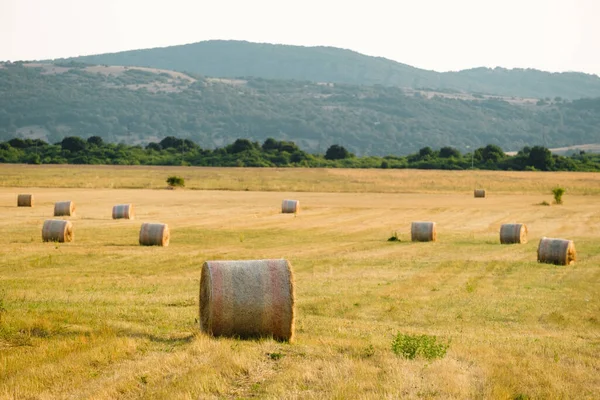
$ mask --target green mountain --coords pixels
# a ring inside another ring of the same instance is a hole
[[[252,43],[243,41],[225,41],[215,40],[184,45],[71,58],[75,61],[103,65],[141,66],[187,72],[213,77],[255,77],[274,79],[342,83],[356,85],[375,85],[452,90],[470,93],[481,93],[505,96],[544,98],[560,97],[570,99],[586,97],[600,97],[600,76],[579,73],[551,73],[530,69],[479,68],[455,72],[440,73],[416,68],[383,58],[367,56],[353,51],[330,47],[309,47]]]
[[[241,137],[262,142],[267,138],[294,141],[302,150],[322,153],[333,144],[339,144],[358,155],[410,154],[426,146],[437,148],[452,146],[462,150],[495,144],[507,151],[538,144],[548,147],[560,147],[600,142],[600,99],[565,100],[531,102],[521,99],[478,96],[428,91],[405,90],[395,87],[316,83],[307,81],[264,80],[260,78],[238,79],[216,79],[161,70],[120,67],[87,66],[79,64],[14,64],[0,64],[0,141],[15,137],[38,138],[55,143],[67,136],[101,136],[105,141],[132,144],[144,144],[170,136],[193,140],[204,148],[220,147]]]

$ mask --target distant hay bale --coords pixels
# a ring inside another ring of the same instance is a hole
[[[115,219],[134,219],[134,209],[132,204],[118,204],[120,205],[115,205],[112,210],[112,218]]]
[[[63,201],[59,202],[56,202],[54,208],[54,216],[70,216],[74,215],[75,211],[75,206],[74,202],[70,201]]]
[[[576,250],[573,241],[569,240],[543,237],[540,240],[537,251],[538,255],[538,262],[549,263],[559,265],[568,265],[573,264],[576,260]]]
[[[437,237],[436,226],[436,222],[424,222],[421,221],[417,222],[412,222],[411,227],[411,241],[420,241],[424,242],[431,241],[436,241]]]
[[[34,203],[33,195],[31,194],[19,194],[18,197],[17,202],[17,206],[20,207],[33,207]]]
[[[170,237],[170,233],[169,228],[167,224],[153,223],[143,223],[140,230],[139,239],[139,245],[151,246],[155,245],[165,247],[169,245]]]
[[[520,224],[514,223],[516,224],[505,224],[501,225],[500,234],[500,240],[501,244],[523,244],[527,243],[527,235],[528,231],[526,225]]]
[[[474,192],[474,197],[477,198],[484,198],[486,197],[486,193],[485,189],[475,189]]]
[[[73,226],[71,222],[66,220],[46,220],[43,225],[42,232],[42,240],[45,242],[72,242],[74,239],[74,233]]]
[[[263,337],[272,337],[277,340],[292,341],[294,332],[294,278],[290,263],[286,259],[274,260],[216,261],[206,261],[202,267],[199,298],[200,327],[202,331],[215,336]]]
[[[289,200],[287,199],[282,201],[282,213],[295,213],[299,212],[299,201],[297,200]]]

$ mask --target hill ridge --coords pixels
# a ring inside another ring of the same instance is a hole
[[[377,85],[403,87],[418,89],[423,88],[453,90],[464,92],[508,96],[546,98],[558,97],[572,99],[587,97],[600,97],[600,76],[580,72],[548,72],[532,68],[476,67],[459,71],[439,72],[418,68],[380,56],[369,56],[350,49],[344,49],[331,46],[303,46],[283,44],[259,43],[235,40],[210,40],[179,45],[58,59],[53,61],[76,61],[97,64],[135,66],[159,68],[221,78],[255,77],[269,79],[300,80],[360,85]]]

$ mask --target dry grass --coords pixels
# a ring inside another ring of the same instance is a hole
[[[472,197],[474,188],[485,186],[489,197],[500,193],[509,194],[542,194],[551,200],[550,191],[558,186],[566,189],[567,194],[600,195],[600,173],[551,172],[454,171],[355,169],[321,169],[283,168],[279,169],[241,168],[165,167],[148,167],[49,165],[14,165],[0,164],[0,187],[43,188],[129,188],[162,189],[166,187],[166,178],[173,175],[182,176],[186,183],[186,188],[194,190],[216,190],[302,192],[415,193],[469,193]]]
[[[600,397],[600,297],[597,286],[600,281],[600,178],[597,174],[481,173],[491,197],[476,200],[463,172],[403,171],[201,169],[197,168],[34,167],[0,165],[0,197],[0,357],[0,399],[264,398],[268,399],[427,398],[596,398]],[[263,259],[286,258],[294,266],[297,310],[295,342],[289,345],[268,339],[244,340],[207,337],[198,328],[198,291],[202,263],[206,260]],[[398,332],[435,335],[452,341],[446,358],[434,361],[400,359],[391,352],[391,341]],[[76,242],[67,244],[41,243],[41,222],[52,215],[54,202],[67,197],[77,203]],[[567,237],[577,242],[578,261],[570,267],[536,263],[536,246],[540,236]],[[140,223],[158,219],[171,227],[171,244],[167,248],[138,246]],[[497,242],[500,224],[516,220],[529,226],[529,244],[504,247]],[[439,241],[430,243],[410,243],[410,221],[436,220]],[[564,206],[538,207],[541,194],[558,184],[569,189]],[[231,190],[154,190],[175,172],[197,189],[208,186]],[[111,219],[114,203],[136,203],[136,221]],[[36,208],[16,208],[15,197],[29,182],[36,197]],[[281,198],[294,197],[303,203],[302,215],[280,214]],[[400,243],[385,240],[393,230],[399,233]],[[128,186],[148,189],[109,189]],[[54,183],[72,188],[53,188]]]

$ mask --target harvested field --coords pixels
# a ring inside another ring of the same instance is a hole
[[[262,398],[271,399],[374,398],[600,398],[600,207],[600,174],[536,173],[480,173],[492,195],[484,201],[473,197],[473,184],[463,182],[467,172],[239,169],[114,167],[34,167],[0,165],[0,216],[4,222],[0,228],[0,398],[93,399],[136,398]],[[296,305],[294,343],[285,343],[266,338],[249,340],[205,335],[199,329],[199,282],[203,261],[270,259],[289,259],[294,271]],[[431,361],[401,359],[391,351],[392,338],[398,333],[432,335],[451,342],[446,357]],[[77,240],[72,243],[43,243],[39,234],[43,222],[52,212],[55,202],[68,198],[77,203]],[[569,267],[538,263],[536,251],[540,237],[566,237],[577,243],[577,262]],[[168,247],[148,247],[137,244],[141,221],[160,221],[170,226],[171,241]],[[502,246],[497,239],[500,225],[516,221],[527,225],[529,242],[518,246]],[[437,242],[411,243],[411,221],[436,221],[438,234]],[[136,220],[113,221],[109,212],[117,199],[125,199],[136,205]],[[281,213],[282,198],[293,198],[302,202],[302,212],[294,218]],[[193,190],[164,190],[166,176],[181,174]],[[563,205],[539,206],[540,201],[553,199],[549,189],[557,185],[567,187]],[[35,192],[35,208],[15,207],[15,194]],[[397,230],[400,243],[385,240]]]

